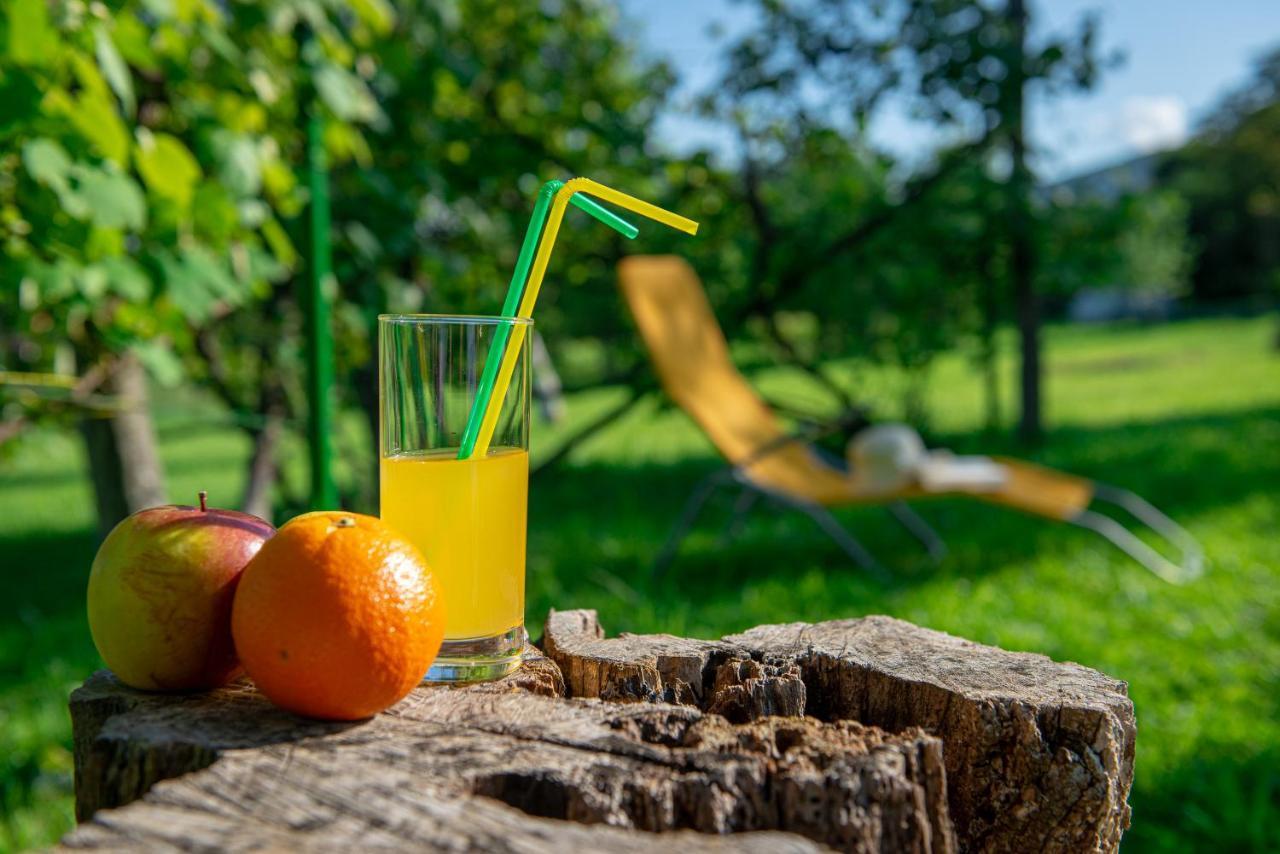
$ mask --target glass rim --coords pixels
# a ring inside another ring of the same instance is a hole
[[[533,318],[492,315],[443,314],[429,313],[384,313],[378,315],[378,323],[399,324],[481,325],[492,326],[508,325],[513,326],[532,326],[534,322]]]

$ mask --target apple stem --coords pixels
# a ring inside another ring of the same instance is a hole
[[[200,490],[198,494],[200,509],[203,513],[208,511],[207,504],[207,491]]]

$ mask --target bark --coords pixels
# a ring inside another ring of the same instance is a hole
[[[996,266],[990,247],[984,244],[981,253],[979,268],[982,279],[980,283],[980,304],[982,315],[979,358],[984,390],[984,424],[987,431],[994,433],[998,431],[1002,422],[1001,411],[999,369],[998,331],[1000,318],[1000,298]]]
[[[274,709],[246,683],[204,695],[166,696],[132,691],[101,671],[72,696],[80,827],[62,841],[67,848],[104,850],[421,849],[536,851],[816,851],[823,845],[851,851],[953,851],[955,841],[948,821],[941,742],[915,729],[893,734],[854,723],[778,717],[739,724],[685,706],[569,700],[556,696],[558,670],[543,658],[514,679],[461,689],[420,688],[388,712],[352,725],[305,721]],[[730,840],[707,834],[740,833]],[[105,807],[140,799],[117,810]]]
[[[561,381],[546,344],[540,333],[534,331],[531,342],[531,351],[533,386],[533,395],[543,417],[550,423],[555,424],[563,419],[566,406]]]
[[[1040,316],[1039,298],[1034,287],[1036,261],[1030,200],[1033,182],[1027,161],[1024,124],[1027,73],[1025,56],[1027,25],[1027,13],[1024,0],[1008,0],[1006,15],[1013,33],[1011,49],[1015,57],[1009,72],[1006,122],[1012,166],[1009,183],[1010,201],[1010,268],[1017,321],[1020,337],[1021,364],[1020,375],[1021,407],[1018,432],[1021,439],[1030,442],[1038,441],[1042,435]]]
[[[126,354],[115,360],[110,374],[103,383],[104,391],[117,397],[119,409],[107,418],[86,417],[81,423],[81,431],[85,442],[100,531],[105,535],[124,517],[140,509],[166,503],[166,492],[156,436],[149,409],[146,372],[133,354]]]
[[[682,703],[705,709],[732,706],[743,720],[771,714],[804,714],[831,721],[853,721],[897,732],[919,727],[943,739],[950,810],[962,851],[1115,850],[1130,820],[1127,799],[1132,780],[1135,737],[1134,713],[1125,684],[1077,664],[1060,664],[1038,655],[1001,651],[882,616],[815,624],[764,626],[718,641],[697,641],[663,635],[604,637],[592,611],[551,613],[542,645],[562,669],[569,696]],[[736,668],[741,688],[727,694],[727,668]]]
[[[422,687],[384,714],[352,725],[306,721],[274,709],[246,683],[203,695],[169,696],[132,691],[101,671],[71,696],[79,828],[63,840],[66,847],[114,850],[438,848],[558,852],[569,850],[812,851],[819,845],[850,851],[1115,851],[1129,818],[1126,800],[1133,769],[1134,721],[1124,684],[1082,666],[986,647],[885,617],[758,627],[714,642],[651,634],[605,638],[593,611],[552,612],[545,625],[545,658],[532,649],[529,665],[507,680],[459,689]],[[730,841],[704,834],[741,833]]]
[[[247,484],[241,502],[241,511],[257,516],[270,522],[272,518],[272,492],[277,479],[278,470],[276,452],[284,432],[283,418],[277,413],[268,413],[262,427],[253,433],[253,449],[250,460]]]

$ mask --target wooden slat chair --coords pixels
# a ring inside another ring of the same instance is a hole
[[[937,475],[912,477],[894,484],[874,483],[813,446],[815,433],[791,434],[735,367],[724,336],[694,269],[677,256],[630,256],[619,264],[619,285],[666,394],[698,424],[729,465],[707,477],[694,489],[655,565],[655,574],[665,571],[705,503],[719,487],[736,483],[746,490],[742,510],[760,495],[808,514],[860,567],[882,576],[885,570],[833,516],[829,508],[886,503],[894,516],[936,556],[944,550],[941,539],[902,502],[927,496],[960,494],[1096,531],[1162,579],[1177,583],[1197,576],[1203,567],[1203,553],[1194,538],[1160,511],[1131,492],[1015,459],[988,457],[952,457],[944,452],[926,452],[924,472]],[[1168,560],[1112,518],[1090,508],[1099,501],[1123,508],[1183,553],[1180,565]]]

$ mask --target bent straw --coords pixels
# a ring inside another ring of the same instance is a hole
[[[586,178],[574,178],[564,184],[556,193],[529,280],[520,302],[518,316],[531,317],[567,205],[574,193],[589,194],[691,235],[697,233],[698,223]],[[504,354],[495,390],[487,400],[476,399],[474,406],[484,405],[484,415],[473,452],[484,456],[492,439],[503,401],[511,380],[525,332],[525,326],[515,326]]]
[[[545,183],[540,189],[509,286],[501,313],[505,317],[513,317],[517,310],[533,257],[535,248],[553,198],[564,184],[557,179]],[[491,395],[503,352],[510,333],[510,325],[498,324],[491,342],[474,403],[470,411],[457,458],[465,459],[472,454],[479,431],[481,418],[485,409],[481,401],[487,401]],[[591,199],[575,194],[570,198],[573,204],[631,240],[638,234],[638,229]]]

